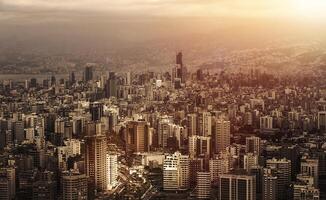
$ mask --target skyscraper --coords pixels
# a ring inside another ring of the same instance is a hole
[[[287,190],[289,187],[289,186],[291,179],[291,161],[284,158],[285,159],[278,159],[272,158],[274,159],[269,159],[266,161],[266,165],[268,169],[269,168],[275,171],[275,174],[277,178],[277,199],[283,200],[287,198]]]
[[[208,172],[197,172],[197,180],[196,195],[196,199],[210,199],[211,189],[210,173]]]
[[[65,200],[72,200],[81,199],[86,200],[88,195],[87,178],[87,176],[76,171],[66,171],[68,172],[63,172],[62,179],[62,199]]]
[[[228,174],[221,174],[219,178],[219,200],[256,200],[256,189],[255,176],[244,175]]]
[[[107,189],[110,190],[116,186],[117,185],[118,171],[118,163],[117,156],[118,155],[109,153],[108,155],[107,153],[107,165],[108,165],[107,169],[107,173],[108,181],[107,180],[108,185]]]
[[[263,178],[262,195],[262,199],[265,200],[277,200],[277,177],[272,174],[272,170],[270,169],[265,169],[264,172]]]
[[[293,200],[319,200],[320,198],[320,193],[319,189],[315,188],[315,187],[300,183],[297,183],[293,185]]]
[[[229,173],[230,169],[230,163],[229,159],[221,157],[217,157],[215,158],[210,160],[209,163],[209,169],[211,177],[211,181],[217,181],[220,174],[225,174]]]
[[[189,145],[188,143],[189,151],[189,155],[192,157],[194,157],[202,155],[208,155],[209,157],[211,150],[210,151],[211,147],[210,149],[211,142],[210,137],[207,137],[194,135],[194,136],[189,137]]]
[[[181,52],[178,52],[176,56],[176,63],[175,65],[172,69],[172,83],[174,83],[174,84],[179,81],[181,82],[179,83],[185,83],[186,81],[186,69],[184,65],[183,64],[183,56]]]
[[[103,115],[103,103],[97,102],[93,102],[91,103],[90,104],[90,111],[92,119],[92,121],[97,121],[101,120],[101,118]]]
[[[325,131],[326,129],[326,111],[320,111],[319,113],[318,111],[317,121],[318,119],[317,128],[320,130]]]
[[[69,75],[69,81],[71,85],[75,84],[76,83],[76,79],[75,72],[71,72]]]
[[[318,159],[303,159],[301,162],[301,173],[313,177],[314,181],[313,187],[318,187],[319,173],[319,169],[318,171],[319,164]]]
[[[178,152],[174,152],[176,153],[170,155],[166,155],[163,166],[163,189],[167,191],[185,190],[189,188],[189,157]]]
[[[149,151],[150,148],[149,143],[149,126],[147,122],[143,121],[131,121],[127,123],[125,137],[126,144],[126,148],[128,151],[135,152],[144,152]]]
[[[183,66],[183,60],[182,56],[183,58],[182,52],[178,52],[180,53],[177,53],[176,58],[176,64],[179,65]]]
[[[93,65],[89,64],[87,64],[85,68],[84,76],[84,80],[85,82],[89,82],[89,81],[93,80]]]
[[[258,137],[252,136],[250,137],[246,137],[246,152],[249,153],[253,153],[259,156],[261,152],[261,139]]]
[[[244,167],[243,168],[249,172],[251,168],[257,166],[258,164],[258,156],[252,153],[249,153],[245,154],[243,159],[244,165]]]
[[[187,124],[188,132],[188,136],[199,135],[197,132],[197,114],[193,113],[195,114],[188,114],[187,117]]]
[[[109,72],[109,77],[105,85],[105,94],[107,98],[112,97],[117,97],[117,86],[118,84],[115,72]]]
[[[203,124],[203,136],[211,136],[212,134],[212,116],[210,112],[203,112],[203,116],[202,118],[203,122],[202,126]]]
[[[215,153],[218,153],[226,149],[230,144],[230,121],[222,120],[224,119],[220,119],[216,121],[216,125],[215,140]]]
[[[270,116],[263,116],[265,117],[261,117],[260,120],[260,129],[272,129],[273,127],[273,118]]]
[[[13,123],[14,132],[14,136],[15,140],[17,143],[22,143],[20,142],[24,141],[25,137],[24,130],[24,125],[23,121],[17,121]]]
[[[3,196],[7,196],[9,198],[2,198],[5,199],[14,199],[14,198],[16,194],[16,172],[15,168],[11,167],[7,167],[3,168],[0,168],[0,182],[4,181],[0,185],[0,193],[2,192],[3,192]],[[2,195],[0,194],[0,199],[2,199],[1,197]]]
[[[86,149],[85,161],[86,165],[86,173],[96,190],[101,190],[99,191],[106,190],[107,188],[107,143],[106,136],[104,135],[94,135],[92,136],[87,136],[85,137]]]

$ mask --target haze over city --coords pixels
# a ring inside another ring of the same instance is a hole
[[[326,0],[0,0],[0,200],[95,200],[99,199],[122,200],[326,200]]]
[[[295,41],[302,40],[311,40],[324,41],[326,15],[324,11],[326,2],[322,0],[275,0],[271,1],[265,0],[204,0],[200,1],[194,0],[122,0],[116,1],[94,0],[3,0],[0,3],[0,22],[1,26],[0,33],[1,48],[20,46],[25,50],[32,49],[36,46],[45,49],[60,51],[95,49],[114,49],[124,47],[132,47],[136,45],[153,45],[166,42],[173,43],[175,48],[192,47],[189,43],[205,43],[209,41],[219,47],[231,47],[244,48],[262,45],[272,41],[289,40]]]

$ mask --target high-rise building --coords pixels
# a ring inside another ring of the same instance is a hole
[[[216,125],[215,140],[215,153],[218,153],[225,150],[230,144],[230,121],[222,120],[224,119],[220,119],[216,121]]]
[[[249,172],[249,174],[255,176],[256,180],[256,198],[257,200],[261,200],[262,198],[263,182],[264,168],[260,166],[255,166],[251,167],[251,168]]]
[[[278,159],[272,158],[274,159],[268,159],[266,162],[266,164],[267,168],[271,168],[269,169],[275,170],[275,174],[277,177],[277,199],[282,200],[288,199],[287,198],[287,191],[289,187],[291,179],[291,161],[284,158],[285,159]]]
[[[95,135],[91,136],[87,136],[85,137],[86,151],[85,159],[86,167],[86,174],[89,178],[96,190],[106,190],[107,188],[107,143],[106,136],[104,135]]]
[[[246,175],[226,174],[221,174],[219,178],[219,200],[256,200],[256,183],[255,176]]]
[[[159,120],[158,124],[157,133],[157,142],[159,147],[167,148],[167,141],[170,136],[172,136],[171,129],[171,123],[169,118],[167,117],[163,117],[163,118]]]
[[[15,168],[11,167],[7,167],[3,168],[0,168],[0,179],[2,179],[0,182],[4,181],[0,185],[0,190],[2,193],[3,191],[3,196],[7,196],[9,198],[1,198],[0,199],[14,199],[16,194],[16,172]],[[0,193],[0,198],[1,196],[2,196]]]
[[[6,176],[2,176],[0,173],[0,199],[7,200],[11,199],[10,194],[10,182]]]
[[[244,155],[243,160],[243,166],[244,164],[243,168],[249,172],[252,167],[259,165],[258,162],[258,156],[252,153],[248,153]]]
[[[260,120],[260,129],[272,129],[273,127],[273,117],[269,116],[263,116],[265,117],[261,117]]]
[[[172,69],[172,83],[175,83],[176,81],[180,81],[180,84],[186,82],[186,75],[187,73],[186,68],[183,64],[183,60],[182,58],[183,56],[181,52],[179,52],[176,56],[176,63],[174,67]]]
[[[315,187],[300,183],[295,183],[293,186],[293,200],[319,200],[320,198],[320,193],[319,189],[315,188]]]
[[[22,143],[20,142],[24,141],[25,137],[24,128],[24,122],[22,121],[16,121],[13,123],[14,135],[15,141],[18,143]]]
[[[31,78],[30,83],[30,87],[32,88],[36,88],[37,86],[37,79],[35,78]]]
[[[183,61],[182,56],[183,58],[182,52],[178,52],[180,53],[177,53],[176,58],[176,64],[183,66]]]
[[[71,85],[72,83],[72,85],[76,83],[76,79],[75,72],[71,72],[69,75],[69,81]]]
[[[211,188],[210,173],[208,172],[197,172],[197,180],[196,195],[196,199],[210,199],[211,192]]]
[[[195,135],[200,135],[197,132],[197,114],[188,114],[187,117],[187,123],[188,135],[189,137]]]
[[[73,171],[68,171],[63,173],[61,181],[62,187],[62,199],[65,200],[87,200],[88,198],[88,183],[87,176],[84,174],[80,174],[79,172]]]
[[[212,114],[209,112],[203,112],[202,121],[203,119],[202,127],[203,125],[203,134],[201,135],[208,137],[206,136],[211,136],[212,134]]]
[[[265,169],[264,172],[262,184],[262,200],[277,200],[277,182],[278,178],[272,174],[272,170],[270,169]]]
[[[281,157],[283,157],[291,161],[291,175],[292,181],[294,181],[296,177],[296,176],[300,171],[300,158],[301,160],[300,153],[300,149],[297,145],[293,145],[287,146],[289,145],[284,145],[280,151]]]
[[[93,80],[93,66],[90,64],[88,64],[85,68],[84,76],[84,80],[85,82],[89,82],[89,81]]]
[[[40,172],[38,175],[38,180],[34,181],[33,184],[33,200],[53,200],[57,199],[57,193],[56,195],[57,187],[57,183],[54,178],[54,174],[53,172],[45,171],[44,172]]]
[[[145,152],[149,151],[150,148],[149,143],[149,126],[148,122],[144,121],[131,121],[127,123],[126,128],[125,138],[126,144],[126,150],[133,152]]]
[[[202,158],[191,158],[189,164],[189,184],[191,188],[194,188],[196,186],[197,182],[197,172],[201,172],[204,171],[204,159]]]
[[[261,152],[261,139],[258,137],[253,136],[249,137],[246,137],[246,153],[253,153],[259,156]]]
[[[92,102],[91,104],[90,102],[90,107],[89,107],[92,119],[92,121],[97,121],[101,120],[101,118],[103,115],[103,105],[104,107],[103,103],[99,102]]]
[[[163,166],[163,189],[167,191],[183,190],[187,190],[189,187],[189,157],[178,152],[173,153],[175,154],[170,155],[166,155]]]
[[[210,160],[209,163],[209,169],[211,177],[211,181],[217,181],[220,174],[225,174],[229,173],[230,169],[230,160],[226,158],[221,157],[217,157],[215,158]]]
[[[110,190],[116,186],[117,185],[118,171],[118,159],[117,161],[118,156],[116,154],[112,154],[111,153],[107,154],[107,172],[108,182],[107,180],[108,185],[107,189]]]
[[[51,86],[55,86],[56,84],[56,77],[55,76],[51,76]]]
[[[118,83],[115,72],[109,72],[109,77],[105,85],[105,94],[107,98],[112,97],[117,97],[118,92],[117,91]]]
[[[318,120],[317,124],[317,128],[320,130],[325,131],[326,129],[326,111],[322,111],[318,112],[317,120]]]
[[[190,137],[189,138],[188,146],[189,148],[189,155],[192,157],[194,157],[202,155],[206,156],[205,155],[209,156],[210,154],[210,147],[211,143],[210,140],[212,138],[208,137],[200,136],[195,135]]]
[[[313,185],[314,187],[318,187],[319,173],[319,169],[318,171],[319,164],[318,159],[303,159],[301,162],[301,173],[304,174],[311,176],[314,180],[314,184]]]

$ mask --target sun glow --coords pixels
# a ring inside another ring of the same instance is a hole
[[[326,17],[326,0],[295,0],[296,9],[299,15],[301,15],[305,17],[313,18],[317,18]]]

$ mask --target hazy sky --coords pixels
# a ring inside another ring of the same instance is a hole
[[[43,45],[45,41],[51,41],[56,44],[73,42],[77,44],[84,42],[94,43],[113,42],[120,40],[125,42],[130,40],[134,41],[157,37],[180,36],[187,35],[193,39],[192,33],[197,32],[205,34],[214,29],[214,38],[241,38],[247,37],[249,43],[255,38],[264,36],[279,37],[280,33],[288,34],[290,32],[295,36],[304,33],[310,33],[309,37],[314,38],[311,34],[319,34],[323,36],[326,19],[326,0],[0,0],[0,42],[11,45],[15,41],[27,43],[34,45],[36,40]]]
[[[322,20],[326,18],[325,10],[326,8],[326,0],[0,0],[1,19],[25,20],[32,19],[36,21],[49,20],[70,20],[66,16],[81,15],[95,15],[100,16],[107,15],[113,17],[151,17],[155,16],[164,17],[174,17],[181,16],[192,17],[196,16],[213,17],[275,17],[298,18],[312,18],[315,20]]]

